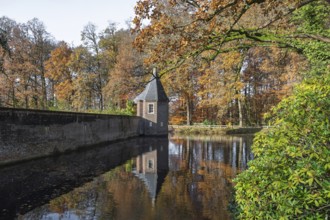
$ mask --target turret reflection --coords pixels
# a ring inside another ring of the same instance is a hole
[[[157,196],[159,192],[167,174],[169,169],[168,162],[168,139],[160,139],[158,143],[160,145],[155,147],[149,146],[149,152],[144,153],[135,158],[136,163],[135,164],[135,170],[134,172],[138,178],[142,180],[145,184],[152,200],[152,204],[154,205]]]

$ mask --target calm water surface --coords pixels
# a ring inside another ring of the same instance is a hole
[[[0,219],[41,219],[45,220],[112,219],[173,219],[230,219],[228,204],[231,197],[232,179],[242,170],[246,169],[248,161],[253,158],[250,148],[252,141],[252,136],[237,137],[229,136],[195,137],[143,138],[133,139],[122,142],[96,148],[92,150],[77,152],[62,156],[42,159],[0,169]]]

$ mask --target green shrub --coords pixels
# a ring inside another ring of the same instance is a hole
[[[207,119],[206,119],[201,123],[204,125],[211,125],[211,121],[210,121]]]
[[[273,123],[275,127],[260,133],[256,137],[252,148],[256,158],[249,163],[249,168],[235,178],[236,201],[239,213],[239,218],[244,219],[326,219],[330,217],[330,99],[330,73],[325,76],[312,79],[299,85],[293,96],[281,102],[279,106],[273,112]]]

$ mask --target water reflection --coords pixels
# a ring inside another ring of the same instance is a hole
[[[250,147],[252,143],[252,137],[247,136],[243,137],[226,136],[208,137],[194,137],[173,137],[170,143],[169,150],[170,154],[169,159],[169,167],[170,171],[168,177],[171,184],[164,184],[164,191],[168,192],[163,195],[169,206],[174,205],[170,208],[177,210],[165,218],[184,219],[230,219],[230,215],[228,211],[228,206],[231,194],[232,186],[232,180],[239,172],[247,167],[247,162],[254,157],[250,152]],[[185,210],[183,214],[181,210]]]
[[[160,142],[160,147],[154,150],[150,146],[150,152],[143,153],[143,154],[137,157],[133,160],[135,163],[135,168],[134,172],[136,176],[144,182],[148,191],[152,201],[152,205],[154,205],[157,196],[161,188],[169,169],[168,164],[168,142],[161,144]]]
[[[136,138],[106,146],[102,146],[86,151],[77,152],[57,157],[46,158],[16,165],[0,169],[0,219],[14,219],[16,215],[21,215],[58,197],[73,190],[73,189],[93,180],[93,178],[98,176],[124,163],[131,158],[143,153],[149,151],[149,146],[156,146],[159,140],[152,138]],[[40,219],[39,217],[30,219]],[[164,141],[168,143],[167,139]]]
[[[53,180],[58,179],[59,183],[49,182],[54,187],[42,196],[43,200],[38,203],[26,202],[30,210],[19,208],[9,213],[20,214],[17,219],[230,219],[230,215],[227,209],[232,187],[232,178],[239,172],[247,167],[247,162],[254,157],[250,152],[250,146],[252,142],[252,137],[242,137],[220,136],[218,137],[183,137],[159,138],[155,139],[151,138],[133,140],[110,147],[96,149],[93,153],[88,151],[57,158],[55,163],[50,163],[44,172],[52,171],[47,175],[43,174],[39,179],[43,179],[47,176],[54,176]],[[0,199],[3,195],[5,186],[0,189]],[[30,192],[26,196],[30,198],[34,192]],[[66,180],[70,180],[75,183],[70,185]],[[10,191],[5,196],[11,195],[15,191]],[[29,191],[33,186],[22,189]],[[4,209],[2,200],[0,210]],[[0,170],[0,179],[4,172]],[[5,209],[9,210],[11,206],[7,205]],[[32,170],[38,169],[36,164],[34,169],[32,165]],[[42,182],[47,182],[51,179],[48,178]],[[36,190],[40,194],[44,192]],[[16,203],[16,207],[22,207]],[[28,175],[24,179],[29,179]],[[66,178],[58,177],[62,175]],[[16,202],[12,199],[12,204]],[[40,188],[48,188],[44,186]]]

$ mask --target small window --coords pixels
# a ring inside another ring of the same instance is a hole
[[[155,104],[152,103],[148,104],[148,114],[154,114],[154,105]]]
[[[161,121],[160,126],[163,127],[164,125],[163,121],[162,123]]]
[[[153,160],[149,159],[148,162],[148,169],[153,169]]]
[[[149,127],[152,127],[152,124],[154,123],[150,122],[149,123]]]

